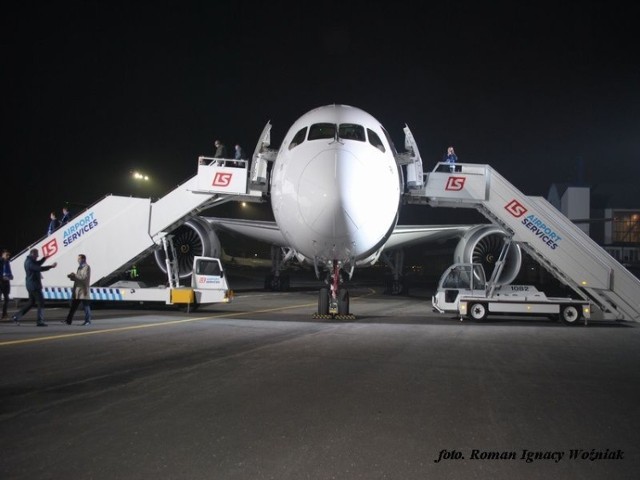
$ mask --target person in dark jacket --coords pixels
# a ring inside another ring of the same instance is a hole
[[[452,146],[448,147],[447,151],[443,157],[443,162],[449,164],[450,171],[453,172],[455,171],[455,165],[458,159],[457,155],[455,153],[454,148],[455,147]]]
[[[214,144],[216,149],[215,151],[214,158],[228,158],[226,146],[219,140],[215,140]]]
[[[234,160],[233,166],[238,167],[242,167],[243,165],[242,159],[243,160],[247,159],[246,158],[244,150],[239,144],[235,144],[234,149]]]
[[[60,226],[62,226],[69,222],[71,216],[70,212],[67,207],[63,207],[62,210],[62,216],[60,220]]]
[[[10,282],[13,278],[10,261],[9,260],[11,255],[9,250],[3,249],[0,259],[0,271],[1,275],[0,282],[0,293],[3,297],[2,319],[7,319],[7,309],[9,301],[10,287]]]
[[[236,144],[234,148],[234,159],[237,160],[242,160],[246,159],[245,153],[243,148],[238,144]]]
[[[56,216],[55,212],[51,212],[50,215],[50,220],[47,232],[47,235],[50,235],[56,230],[60,227],[60,223]]]
[[[48,326],[44,321],[44,297],[42,291],[42,277],[41,273],[57,266],[56,262],[48,266],[41,266],[46,261],[47,257],[38,259],[38,249],[35,248],[30,250],[29,254],[25,260],[24,266],[26,275],[26,287],[29,294],[29,303],[13,316],[12,320],[15,324],[19,324],[20,318],[24,315],[35,305],[37,305],[37,326]]]

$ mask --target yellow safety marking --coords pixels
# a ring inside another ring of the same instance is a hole
[[[232,313],[224,313],[194,318],[189,318],[158,323],[120,327],[104,328],[96,330],[94,326],[87,326],[90,330],[74,333],[69,333],[17,340],[1,341],[0,346],[17,345],[68,338],[107,333],[116,333],[126,331],[186,323],[218,318],[235,317],[254,314],[274,312],[304,307],[314,306],[318,302],[308,303],[267,309],[247,311]],[[369,288],[370,293],[357,297],[353,297],[352,300],[365,297],[374,294],[374,290]],[[11,328],[23,328],[20,326],[12,325]]]

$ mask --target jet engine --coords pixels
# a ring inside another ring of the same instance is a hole
[[[489,225],[479,225],[467,231],[457,244],[454,254],[454,263],[479,263],[483,265],[487,279],[491,277],[507,236],[506,232],[497,226]],[[497,284],[508,284],[513,282],[520,270],[522,262],[522,253],[520,247],[511,242],[501,274],[497,280]]]
[[[194,256],[204,256],[220,258],[222,254],[222,248],[218,237],[210,225],[205,220],[195,217],[189,220],[172,232],[173,242],[176,253],[179,275],[180,279],[189,277],[192,272]],[[155,260],[160,269],[167,274],[165,259],[165,252],[161,249],[155,251]]]

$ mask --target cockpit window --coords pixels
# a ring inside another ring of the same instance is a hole
[[[375,132],[370,129],[367,129],[367,133],[368,135],[369,141],[374,147],[378,148],[383,152],[385,152],[385,148],[380,138]]]
[[[309,130],[308,140],[327,139],[331,139],[335,138],[336,126],[335,124],[327,123],[319,123],[311,126]]]
[[[361,141],[365,141],[364,127],[360,125],[354,124],[340,124],[339,127],[338,134],[339,138],[344,139]]]
[[[306,135],[307,129],[307,127],[304,127],[304,128],[297,132],[295,136],[293,138],[289,146],[289,150],[293,149],[295,147],[304,141]]]

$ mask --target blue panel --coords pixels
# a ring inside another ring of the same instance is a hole
[[[116,288],[90,288],[90,300],[124,301],[124,299],[120,289]],[[43,295],[46,300],[70,300],[72,297],[73,289],[70,287],[43,287]]]
[[[43,295],[46,300],[67,300],[71,299],[72,293],[72,288],[54,287],[43,287]]]

